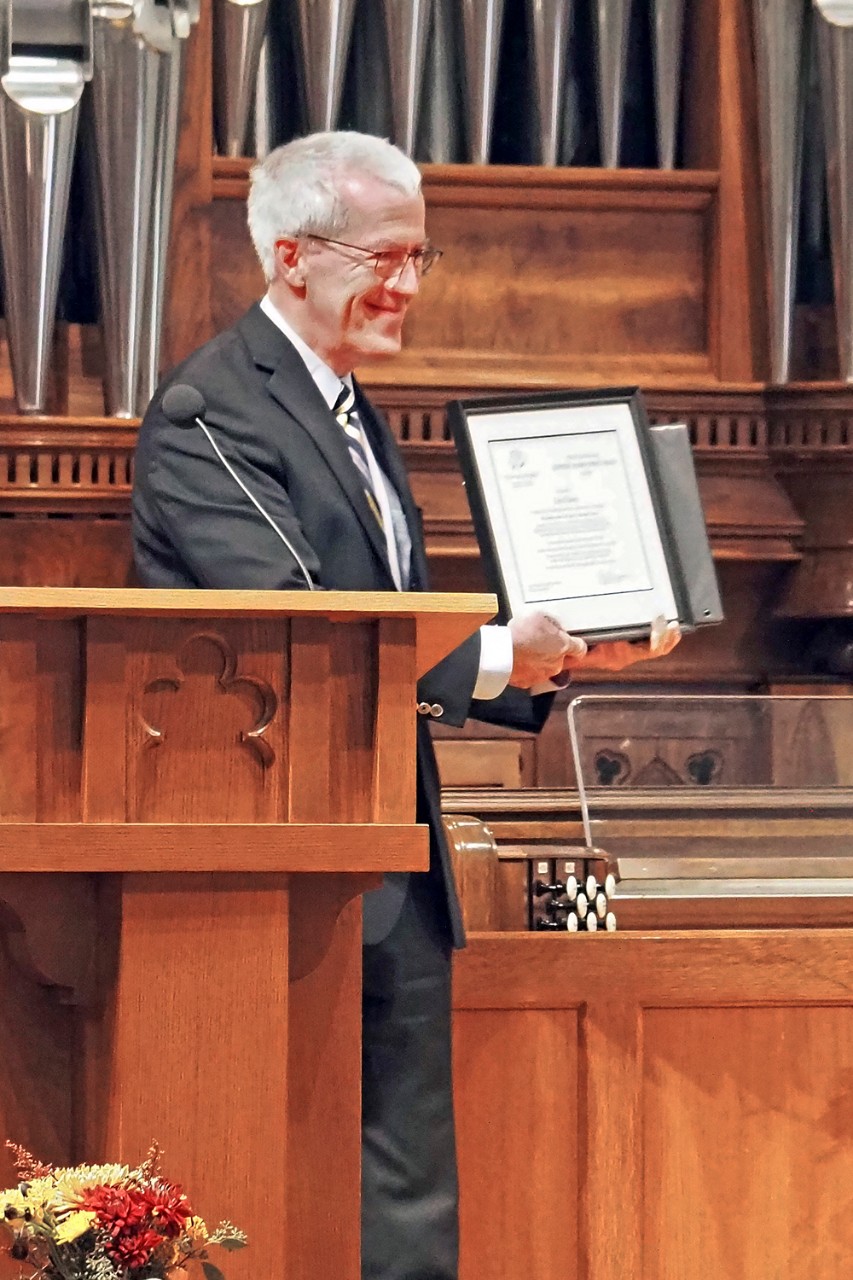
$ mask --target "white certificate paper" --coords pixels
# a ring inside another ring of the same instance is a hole
[[[677,618],[677,608],[655,511],[629,405],[623,403],[584,405],[469,415],[468,423],[496,551],[513,615],[543,608],[569,629],[590,634],[647,628],[655,617]]]

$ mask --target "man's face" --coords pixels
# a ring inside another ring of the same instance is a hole
[[[369,253],[384,250],[407,251],[420,248],[425,244],[425,210],[422,195],[408,196],[373,178],[350,178],[341,189],[350,210],[348,225],[338,238],[369,252],[364,253],[308,236],[297,241],[300,288],[292,290],[286,313],[303,339],[341,376],[362,362],[391,357],[400,351],[402,326],[408,306],[419,289],[419,278],[410,260],[397,275],[385,280],[377,275]]]

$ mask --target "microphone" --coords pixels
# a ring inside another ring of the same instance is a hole
[[[196,388],[186,384],[175,384],[167,389],[162,398],[161,406],[165,415],[173,425],[183,428],[189,428],[197,425],[196,420],[204,417],[206,406],[204,398]]]
[[[203,396],[198,389],[188,384],[177,383],[167,389],[161,401],[162,412],[171,424],[182,429],[187,429],[197,426],[202,430],[214,451],[215,455],[235,482],[283,543],[298,566],[310,591],[318,589],[296,549],[237,473],[221,451],[204,419],[206,404]]]

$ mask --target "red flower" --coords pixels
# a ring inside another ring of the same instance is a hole
[[[125,1232],[136,1233],[145,1222],[148,1215],[148,1206],[144,1197],[138,1191],[108,1186],[98,1186],[85,1189],[80,1202],[80,1207],[96,1213],[98,1225],[114,1238]]]
[[[180,1188],[163,1180],[158,1180],[145,1188],[100,1186],[87,1188],[80,1199],[80,1207],[95,1213],[97,1225],[110,1239],[105,1248],[110,1257],[122,1267],[131,1270],[143,1267],[149,1260],[153,1251],[166,1239],[179,1236],[193,1212]]]
[[[153,1252],[163,1241],[163,1236],[152,1230],[146,1229],[137,1233],[118,1236],[107,1248],[107,1252],[112,1259],[121,1266],[131,1269],[140,1268],[147,1264]]]
[[[177,1237],[184,1229],[187,1221],[192,1215],[192,1211],[186,1198],[180,1187],[159,1179],[139,1193],[144,1197],[152,1225],[166,1237],[171,1238]]]

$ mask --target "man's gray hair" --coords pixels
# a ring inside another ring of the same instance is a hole
[[[346,232],[349,210],[340,190],[347,177],[373,177],[410,196],[418,195],[421,185],[421,176],[415,164],[398,148],[386,140],[373,135],[346,131],[314,133],[276,148],[250,171],[251,186],[248,201],[248,224],[253,243],[268,282],[273,280],[275,272],[275,241],[284,236],[326,235],[337,236]]]

